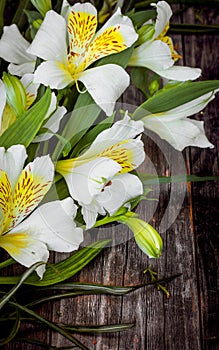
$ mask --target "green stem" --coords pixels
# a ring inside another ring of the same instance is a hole
[[[14,259],[10,258],[5,261],[1,263],[0,264],[0,269],[4,268],[11,265],[15,263]]]
[[[72,336],[61,327],[51,322],[29,309],[17,303],[13,302],[9,301],[11,302],[8,302],[10,306],[12,306],[17,309],[26,313],[36,319],[42,323],[46,325],[53,330],[64,336],[66,339],[70,340],[73,344],[77,345],[80,349],[85,350],[90,350],[79,341],[74,337]]]

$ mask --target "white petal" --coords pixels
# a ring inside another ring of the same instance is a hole
[[[168,23],[171,16],[172,16],[172,12],[171,8],[167,2],[165,1],[159,1],[157,4],[153,3],[151,3],[151,5],[156,7],[157,13],[157,18],[155,24],[155,32],[153,36],[153,38],[157,38],[163,31]]]
[[[3,112],[6,104],[6,91],[4,83],[3,83],[1,79],[0,82],[0,131],[1,129],[1,125]]]
[[[86,224],[86,229],[90,229],[91,228],[95,225],[98,214],[98,207],[95,203],[95,200],[94,203],[91,203],[88,205],[83,204],[81,210],[81,212],[83,216],[83,218]],[[105,216],[105,213],[104,214]]]
[[[107,115],[111,115],[113,112],[115,103],[128,86],[129,84],[129,76],[122,67],[114,64],[109,64],[101,66],[92,68],[80,73],[78,78],[85,86],[97,105],[101,107]]]
[[[136,48],[133,53],[129,62],[129,66],[134,66],[145,67],[151,69],[151,70],[156,72],[159,70],[165,70],[173,65],[174,63],[171,52],[167,44],[166,44],[160,40],[156,40],[154,41],[145,43]]]
[[[112,127],[105,130],[100,133],[96,138],[90,147],[79,159],[87,159],[98,154],[113,145],[124,140],[128,140],[135,137],[144,131],[144,125],[142,121],[135,121],[130,118],[127,113],[123,119],[118,121],[112,125]]]
[[[158,68],[153,69],[154,71],[155,72],[162,77],[167,79],[170,80],[183,81],[194,80],[200,77],[201,73],[201,69],[184,66],[172,66],[167,69],[163,70],[157,69]]]
[[[203,126],[203,122],[189,119],[185,118],[185,119],[174,120],[169,122],[162,122],[162,118],[158,118],[154,118],[149,121],[151,122],[144,126],[149,130],[153,131],[157,134],[163,139],[164,139],[173,146],[176,150],[182,151],[185,147],[192,146],[197,146],[202,148],[209,147],[211,148],[214,147],[206,138]]]
[[[26,219],[19,225],[19,229],[25,230],[29,230],[32,236],[38,239],[48,246],[49,250],[53,250],[59,252],[70,252],[77,249],[83,240],[83,230],[77,226],[73,220],[76,214],[77,208],[70,197],[65,199],[59,202],[59,200],[47,203],[43,205],[38,208]]]
[[[65,19],[54,11],[52,10],[47,12],[45,17],[34,39],[27,52],[35,55],[46,60],[55,60],[60,62],[65,63],[67,58],[66,30],[66,24]]]
[[[91,4],[87,2],[88,3],[82,3],[84,4],[78,3],[74,4],[70,9],[72,11],[76,12],[80,12],[89,13],[89,14],[97,16],[97,11],[95,7]]]
[[[27,157],[26,148],[22,145],[14,145],[5,151],[4,147],[0,147],[0,169],[6,172],[9,180],[13,189],[17,182],[19,176],[23,168],[24,163]]]
[[[0,238],[0,246],[4,248],[16,261],[25,266],[28,267],[37,262],[41,261],[48,262],[49,253],[45,243],[42,242],[36,238],[31,235],[31,232],[27,231],[23,231],[19,225],[16,228]],[[36,271],[41,279],[45,271],[45,265],[41,265]]]
[[[31,54],[28,54],[26,51],[30,44],[26,41],[20,33],[16,25],[12,24],[13,25],[4,27],[4,31],[0,41],[0,57],[1,57],[7,61],[12,63],[19,64],[36,61],[35,60],[35,56]]]
[[[58,131],[60,123],[61,120],[66,113],[67,111],[65,107],[63,105],[62,107],[58,107],[57,109],[48,120],[42,127],[49,130],[49,131],[42,134],[37,135],[32,142],[40,142],[45,141],[52,137],[53,135],[53,133],[55,133]],[[52,132],[49,132],[50,131]]]
[[[114,161],[108,158],[96,158],[85,163],[72,169],[71,173],[64,175],[66,181],[68,186],[69,191],[72,197],[80,203],[90,204],[95,195],[99,193],[102,189],[106,181],[109,179],[119,171],[121,170],[121,166]]]
[[[10,65],[9,63],[8,69],[9,73],[13,75],[22,76],[25,74],[29,73],[33,73],[35,68],[35,61],[31,62],[29,62],[17,65],[12,63]]]
[[[33,103],[37,96],[37,92],[39,87],[39,83],[37,84],[33,82],[34,75],[32,74],[24,74],[20,80],[25,89],[27,96],[27,100],[28,98],[31,102],[31,104]]]
[[[131,174],[125,173],[127,174],[120,174],[116,175],[111,179],[111,183],[109,186],[105,186],[104,190],[96,197],[96,201],[98,201],[99,205],[105,208],[110,215],[113,215],[121,206],[127,202],[143,193],[143,186],[141,182],[137,176]]]
[[[121,14],[121,10],[119,7],[117,10],[111,17],[101,28],[96,34],[95,37],[96,37],[103,33],[106,29],[110,27],[119,26],[119,31],[122,35],[124,39],[124,43],[129,47],[138,39],[138,34],[135,32],[133,24],[130,18]]]
[[[68,85],[72,82],[73,82],[73,79],[69,72],[61,67],[59,63],[55,61],[48,61],[40,64],[35,72],[34,77],[34,82],[37,83],[41,83],[45,85],[45,86],[49,86],[53,89],[62,89]]]

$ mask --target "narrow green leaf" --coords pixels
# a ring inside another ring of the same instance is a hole
[[[138,176],[144,185],[152,185],[160,183],[161,184],[177,183],[184,182],[193,182],[212,181],[217,181],[219,180],[219,176],[200,176],[184,174],[180,175],[170,176],[155,176],[155,175],[138,172]]]
[[[111,127],[112,124],[114,120],[114,115],[108,117],[96,125],[84,135],[84,136],[78,143],[74,149],[71,155],[71,157],[75,157],[83,150],[87,148],[102,131],[110,127]]]
[[[135,27],[139,27],[143,25],[146,22],[151,19],[156,18],[156,11],[154,10],[149,10],[145,11],[140,11],[133,13],[129,14],[129,17],[132,21]]]
[[[137,120],[142,118],[152,113],[158,113],[167,111],[177,107],[193,100],[209,92],[219,89],[219,80],[213,80],[211,81],[187,82],[178,84],[171,86],[166,87],[162,89],[156,94],[150,98],[145,102],[139,106],[136,110],[133,115],[133,119]]]
[[[64,139],[70,142],[72,148],[81,140],[81,138],[85,135],[87,131],[93,124],[98,117],[101,111],[100,107],[96,105],[91,96],[87,93],[80,94],[75,105],[74,109],[67,122],[61,135]],[[61,155],[63,151],[63,146],[62,142],[58,142],[52,156],[53,160],[58,160]]]
[[[37,286],[47,286],[52,285],[56,283],[62,282],[67,279],[71,277],[82,269],[99,254],[104,247],[111,241],[109,240],[104,240],[102,241],[98,241],[89,245],[89,246],[83,248],[77,251],[72,255],[68,258],[58,263],[54,264],[48,265],[45,273],[42,280],[38,279],[37,275],[33,275],[27,278],[24,283],[27,284]],[[3,277],[3,275],[0,279],[0,284],[14,284],[18,282],[20,277],[14,276],[10,276]]]
[[[208,25],[198,24],[200,25],[194,24],[173,24],[173,22],[170,26],[169,33],[174,34],[183,34],[190,35],[195,34],[193,35],[204,34],[214,34],[219,33],[219,26],[217,25]]]
[[[90,350],[79,341],[74,337],[71,335],[61,327],[49,321],[33,311],[27,308],[26,307],[14,302],[9,302],[10,305],[19,310],[33,317],[50,328],[51,329],[57,332],[63,336],[67,339],[71,341],[73,344],[77,345],[80,349],[85,350]]]
[[[51,10],[52,8],[51,0],[31,0],[32,5],[33,4],[43,17],[45,16],[47,11]]]
[[[101,334],[106,333],[119,332],[127,330],[135,326],[135,324],[131,323],[129,324],[118,324],[110,325],[92,326],[87,327],[83,326],[70,326],[62,325],[63,328],[69,331],[79,333],[90,333]]]
[[[28,277],[32,274],[35,269],[43,264],[46,264],[43,262],[37,262],[29,268],[23,273],[19,279],[18,283],[7,293],[1,298],[0,303],[0,310],[10,299],[16,292]]]
[[[3,146],[7,148],[15,144],[23,144],[26,148],[30,144],[36,135],[42,124],[44,120],[47,111],[50,105],[51,97],[51,92],[48,87],[47,90],[43,97],[27,111],[7,129],[0,137],[0,146]]]
[[[8,260],[2,262],[1,264],[0,262],[0,269],[4,268],[11,265],[15,263],[14,259],[11,258],[7,259]]]

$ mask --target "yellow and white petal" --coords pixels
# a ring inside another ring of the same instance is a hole
[[[110,28],[113,30],[118,27],[119,30],[123,37],[124,44],[128,47],[129,47],[137,40],[138,36],[138,35],[135,31],[133,24],[130,18],[121,14],[121,10],[119,7],[117,10],[101,28],[96,34],[96,37],[100,35],[106,31]]]
[[[27,216],[34,210],[43,198],[48,191],[51,186],[54,175],[54,166],[49,156],[43,156],[37,158],[32,162],[27,165],[21,173],[19,177],[14,191],[13,200],[13,207],[11,213],[12,219],[10,224],[8,230],[13,228],[17,225]]]
[[[79,165],[93,158],[102,157],[107,157],[112,159],[120,164],[122,168],[121,172],[126,172],[132,170],[138,166],[143,162],[145,156],[143,142],[138,138],[133,140],[136,136],[140,134],[144,129],[144,125],[142,121],[134,121],[126,114],[122,120],[118,121],[110,128],[105,130],[98,135],[92,144],[86,152],[77,158],[76,157],[74,166]]]
[[[6,103],[6,91],[4,83],[3,83],[1,79],[0,82],[0,98],[1,96],[0,101],[0,131],[1,129],[2,117],[3,113]]]
[[[45,17],[33,41],[27,51],[29,53],[37,56],[46,60],[53,60],[65,63],[67,59],[67,54],[66,31],[66,24],[65,19],[54,11],[51,10],[47,12]]]
[[[85,57],[87,67],[95,61],[103,57],[116,53],[123,51],[129,47],[137,40],[138,36],[134,29],[133,25],[131,21],[128,17],[120,15],[122,14],[119,8],[108,22],[98,32],[95,36],[93,40],[90,44],[87,50]]]
[[[73,202],[72,198],[69,197],[61,201],[57,200],[57,201],[50,202],[43,205],[38,208],[27,218],[23,222],[18,225],[17,229],[22,230],[27,230],[30,232],[31,236],[41,241],[46,244],[49,250],[60,252],[70,252],[77,249],[83,240],[83,231],[80,227],[76,227],[74,220],[75,215],[76,217],[77,207]]]
[[[7,231],[7,227],[9,222],[10,222],[10,215],[13,201],[12,194],[12,190],[11,185],[6,173],[2,170],[0,170],[0,212],[1,216],[0,225],[0,236],[5,232]]]
[[[114,64],[108,64],[101,66],[92,68],[85,71],[79,74],[78,78],[85,86],[97,105],[101,107],[106,114],[107,115],[111,115],[114,109],[115,103],[129,85],[129,76],[122,67]]]
[[[33,237],[29,231],[20,231],[17,227],[16,229],[0,237],[0,247],[4,249],[8,252],[10,256],[18,262],[26,267],[30,267],[34,263],[41,261],[47,262],[49,257],[49,253],[46,244],[37,239]],[[45,265],[41,265],[36,271],[41,279],[45,270]]]
[[[0,41],[0,57],[9,62],[20,65],[20,64],[29,63],[34,63],[36,58],[35,55],[30,54],[26,51],[30,45],[28,41],[25,40],[19,31],[16,25],[12,24],[11,26],[5,26],[3,30],[3,34]]]
[[[48,61],[41,63],[36,70],[34,74],[34,82],[37,83],[41,83],[45,85],[45,86],[49,86],[53,89],[62,89],[67,86],[74,81],[73,80],[73,79],[69,71],[68,72],[68,67],[63,64],[60,63],[55,61]]]
[[[19,176],[23,168],[27,155],[25,147],[22,145],[14,145],[12,146],[6,150],[5,149],[4,147],[0,147],[0,169],[4,171],[6,173],[11,185],[13,191],[16,185]]]
[[[92,4],[88,3],[82,4],[78,3],[71,7],[68,16],[68,26],[70,53],[71,56],[77,58],[77,56],[82,54],[86,50],[96,31],[97,25],[97,12],[95,8]]]
[[[96,195],[96,200],[111,216],[123,205],[128,202],[132,199],[142,194],[143,192],[143,186],[141,182],[137,176],[131,174],[125,173],[127,174],[116,175],[111,179],[110,184],[107,185],[97,197]]]
[[[68,160],[58,162],[58,166],[56,169],[57,172],[61,173],[64,177],[68,186],[69,192],[74,199],[80,203],[89,204],[91,203],[95,195],[99,193],[105,185],[109,179],[121,170],[121,166],[117,163],[109,158],[95,158],[97,159],[92,159],[81,165],[76,167],[69,168],[69,172],[67,174],[65,167],[65,161],[68,165]]]
[[[36,98],[37,96],[37,92],[39,87],[39,83],[37,84],[33,82],[34,75],[32,74],[24,74],[20,80],[22,84],[24,87],[26,94],[26,109],[28,109],[32,104]]]
[[[167,29],[165,28],[167,27],[171,16],[172,16],[172,12],[171,8],[167,2],[165,1],[160,1],[156,4],[157,3],[151,3],[151,7],[152,6],[156,7],[157,13],[157,18],[155,24],[155,31],[153,37],[153,38],[157,38],[158,36],[164,32],[165,35]]]
[[[156,40],[151,42],[147,42],[141,45],[135,49],[134,50],[128,65],[130,66],[134,66],[145,67],[151,69],[152,71],[165,70],[174,65],[174,61],[172,58],[171,50],[169,49],[168,45],[163,42],[160,40]]]
[[[201,73],[201,69],[197,68],[188,67],[184,66],[173,66],[163,70],[155,69],[154,68],[154,72],[155,72],[162,77],[168,79],[168,80],[183,81],[194,80],[200,77]]]

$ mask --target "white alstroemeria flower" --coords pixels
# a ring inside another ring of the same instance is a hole
[[[2,146],[0,150],[0,247],[4,249],[18,262],[27,267],[39,261],[43,261],[47,262],[49,255],[49,250],[54,250],[60,252],[68,252],[77,249],[82,240],[82,229],[76,227],[73,218],[76,214],[76,207],[73,203],[73,199],[69,198],[62,201],[56,201],[45,204],[34,210],[38,205],[51,186],[54,174],[54,166],[49,156],[44,156],[37,158],[23,169],[24,162],[27,156],[24,145],[16,145],[11,147],[6,151]],[[38,275],[42,278],[45,268],[44,264],[37,269]]]
[[[156,7],[157,13],[157,18],[154,27],[154,33],[150,40],[146,41],[134,49],[132,56],[129,62],[129,66],[134,66],[145,67],[153,71],[162,77],[171,80],[181,81],[194,80],[198,78],[201,74],[201,70],[199,68],[195,68],[184,66],[175,66],[174,63],[181,57],[175,50],[173,46],[172,39],[165,35],[169,27],[169,20],[172,15],[172,11],[168,3],[164,1],[160,1],[156,4],[150,4]]]
[[[62,89],[70,84],[75,83],[79,91],[78,81],[82,82],[85,87],[93,98],[96,104],[100,106],[108,116],[112,114],[115,102],[129,85],[129,76],[121,66],[114,64],[109,64],[86,69],[97,60],[108,55],[120,52],[131,46],[135,42],[138,37],[131,21],[128,17],[121,15],[120,8],[115,13],[99,31],[95,34],[97,26],[97,12],[94,6],[89,3],[80,4],[78,3],[70,7],[67,25],[64,18],[52,10],[48,11],[43,22],[27,52],[38,56],[46,61],[41,63],[35,72],[35,81],[56,89]],[[69,47],[66,42],[66,31],[68,31]]]
[[[58,131],[60,122],[62,118],[67,111],[65,107],[57,107],[57,99],[54,93],[52,93],[51,102],[48,110],[45,116],[45,122],[41,127],[48,130],[46,132],[36,136],[32,142],[39,142],[47,140],[53,136],[53,133],[56,133]],[[17,117],[13,110],[10,107],[7,102],[7,94],[6,89],[4,84],[0,79],[0,98],[1,96],[0,103],[0,135],[15,121]],[[39,83],[33,83],[33,74],[25,74],[20,80],[24,89],[26,97],[26,105],[25,109],[28,110],[31,106],[35,100],[37,96],[37,92],[39,87]]]
[[[0,40],[0,55],[5,61],[10,62],[8,67],[8,71],[13,75],[22,76],[27,73],[33,73],[35,66],[36,60],[36,56],[28,53],[26,51],[30,45],[28,41],[24,39],[16,25],[12,23],[12,25],[3,27],[3,34]]]
[[[177,150],[182,151],[186,147],[191,146],[195,146],[203,148],[209,147],[212,148],[214,147],[208,140],[205,134],[203,125],[203,121],[194,120],[186,118],[201,111],[215,96],[213,92],[209,92],[189,102],[167,111],[155,114],[150,114],[141,119],[144,123],[145,128],[150,130],[154,132],[164,139],[169,143]]]
[[[88,229],[95,224],[98,214],[105,215],[107,211],[111,216],[123,205],[143,192],[142,184],[137,176],[127,173],[138,167],[143,161],[145,156],[143,144],[139,137],[134,138],[143,131],[143,123],[140,121],[135,122],[126,115],[124,119],[115,123],[112,127],[101,132],[94,141],[86,152],[77,158],[59,161],[57,162],[56,169],[66,180],[71,195],[82,207],[82,213]]]

